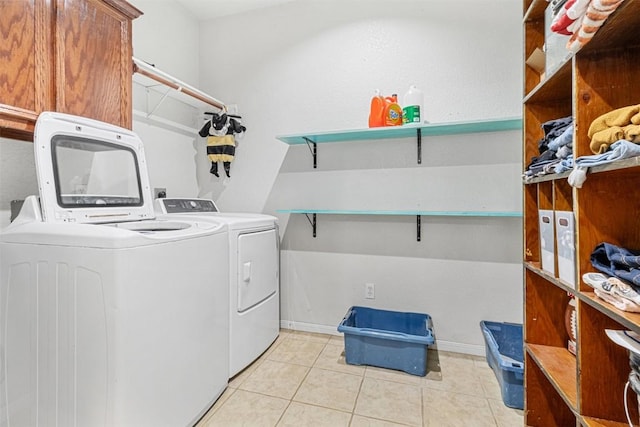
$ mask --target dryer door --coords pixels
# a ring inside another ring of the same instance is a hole
[[[241,313],[253,307],[273,295],[278,289],[279,277],[277,234],[275,229],[268,230],[238,235],[237,293],[237,311]]]

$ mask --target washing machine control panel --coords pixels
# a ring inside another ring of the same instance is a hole
[[[169,214],[172,213],[188,213],[186,212],[203,213],[218,212],[217,208],[212,200],[204,199],[160,199],[160,201],[164,207],[164,211]]]

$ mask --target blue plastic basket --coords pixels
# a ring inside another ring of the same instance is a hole
[[[500,384],[502,399],[506,406],[519,409],[524,409],[524,392],[523,388],[524,372],[523,329],[521,324],[481,321],[480,325],[486,342],[486,360],[494,372]]]
[[[348,311],[338,327],[338,331],[344,333],[345,343],[345,359],[348,364],[373,366],[404,371],[410,374],[422,376],[426,375],[427,355],[427,346],[435,343],[431,328],[431,317],[427,314],[400,312],[353,306]]]

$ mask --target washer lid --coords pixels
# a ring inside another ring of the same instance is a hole
[[[154,219],[152,199],[142,141],[137,135],[129,130],[94,120],[60,113],[44,112],[38,118],[35,129],[34,149],[43,221],[50,222],[99,223]]]

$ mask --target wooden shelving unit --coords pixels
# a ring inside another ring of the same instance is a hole
[[[536,178],[523,184],[523,212],[525,299],[524,322],[525,356],[525,425],[533,427],[573,426],[592,427],[628,427],[623,400],[624,387],[630,370],[627,351],[609,340],[604,329],[629,329],[640,333],[640,315],[621,311],[596,297],[591,288],[580,280],[583,273],[596,270],[590,264],[590,255],[598,243],[607,242],[631,249],[640,248],[640,230],[636,213],[640,211],[640,162],[636,158],[590,169],[587,180],[579,190],[567,183],[567,173]],[[640,0],[626,0],[608,19],[592,40],[549,75],[542,76],[524,64],[523,125],[523,169],[538,152],[538,142],[543,136],[541,125],[547,121],[571,115],[574,120],[574,156],[591,155],[587,130],[594,119],[611,110],[640,103],[640,31]],[[540,209],[573,212],[575,219],[576,285],[559,280],[557,248],[556,244],[554,272],[543,271],[538,213]],[[523,0],[524,54],[525,59],[537,48],[542,49],[545,41],[544,12],[548,4],[545,0]],[[565,312],[569,299],[568,293],[575,294],[578,323],[576,356],[569,352],[567,346],[569,337],[565,327]],[[631,419],[636,426],[639,422],[638,406],[633,392],[629,392],[628,400]]]

